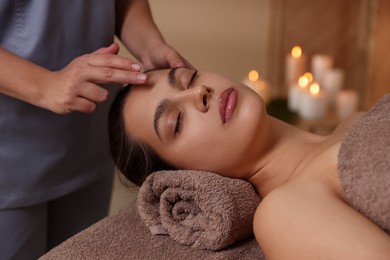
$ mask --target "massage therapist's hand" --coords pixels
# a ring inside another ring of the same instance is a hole
[[[46,89],[43,90],[44,95],[42,99],[44,102],[43,106],[52,111],[59,114],[64,114],[76,111],[88,113],[93,112],[96,108],[98,104],[107,100],[109,96],[108,91],[97,84],[113,83],[124,84],[142,84],[146,82],[146,75],[141,72],[141,66],[138,62],[116,55],[119,50],[119,46],[115,43],[108,47],[102,48],[90,54],[83,55],[75,59],[63,69],[52,73],[51,83],[46,85]]]
[[[151,70],[157,68],[167,68],[182,67],[186,67],[191,69],[195,68],[185,59],[173,48],[164,42],[160,42],[158,45],[154,46],[147,51],[143,52],[145,53],[139,57],[143,65],[145,71]]]

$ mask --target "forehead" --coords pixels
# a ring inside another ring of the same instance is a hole
[[[168,83],[167,78],[168,74],[171,69],[160,69],[158,70],[154,70],[147,72],[146,73],[148,77],[147,83],[143,85],[136,85],[138,88],[138,86],[145,87],[143,86],[151,87],[155,85],[160,81],[163,80],[167,83]]]
[[[134,103],[137,107],[139,102],[143,103],[146,105],[150,105],[144,101],[147,99],[154,99],[155,95],[152,94],[159,88],[156,86],[168,85],[168,81],[167,77],[169,70],[165,69],[161,70],[151,71],[147,72],[148,78],[147,83],[142,85],[133,85],[127,98],[125,106],[125,111],[127,111],[126,107],[130,106]]]
[[[164,98],[164,93],[166,93],[169,86],[168,83],[167,77],[169,70],[159,70],[147,72],[148,76],[148,80],[146,84],[142,85],[134,85],[132,86],[124,105],[123,114],[127,133],[131,135],[132,137],[144,140],[149,140],[154,138],[153,133],[148,133],[148,130],[153,129],[153,116],[155,108],[159,101]]]

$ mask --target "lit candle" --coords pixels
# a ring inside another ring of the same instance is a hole
[[[286,58],[286,84],[289,86],[294,83],[298,81],[299,77],[306,71],[307,63],[306,57],[303,53],[301,47],[297,46],[294,46],[291,51],[292,52],[288,54]]]
[[[324,72],[322,80],[323,82],[321,86],[325,91],[328,99],[328,103],[332,106],[335,102],[336,97],[338,92],[342,89],[344,82],[344,72],[342,69],[336,68],[332,68],[334,69],[329,69],[325,71]]]
[[[312,73],[308,72],[307,72],[302,75],[308,80],[308,84],[311,84],[312,83],[314,78]]]
[[[249,87],[262,97],[265,103],[269,103],[268,102],[270,98],[270,92],[268,84],[263,80],[260,80],[259,77],[259,73],[255,70],[251,70],[248,74],[248,75],[243,81],[243,83]]]
[[[327,100],[325,95],[320,88],[320,86],[317,82],[313,82],[310,86],[308,91],[302,96],[299,108],[299,112],[300,116],[304,119],[311,120],[322,119],[326,114],[327,104]]]
[[[323,54],[317,54],[312,57],[311,64],[311,70],[313,74],[314,78],[314,80],[320,84],[322,87],[323,83],[323,75],[325,71],[332,68],[333,66],[334,61],[332,56]]]
[[[289,86],[288,97],[288,107],[291,111],[298,112],[299,108],[299,105],[301,101],[301,96],[305,94],[303,93],[306,92],[308,85],[311,83],[312,79],[312,74],[310,73],[305,73],[305,74],[301,76],[296,84],[293,84]]]
[[[356,112],[358,108],[359,99],[358,94],[356,91],[352,90],[341,90],[337,95],[336,102],[336,106],[337,114],[339,119],[342,120],[350,116]]]

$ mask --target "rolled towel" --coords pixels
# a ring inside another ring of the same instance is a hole
[[[214,173],[188,170],[178,170],[176,171],[161,171],[151,174],[145,181],[139,191],[137,202],[140,217],[153,234],[167,234],[179,243],[200,249],[217,250],[223,249],[240,240],[253,236],[253,216],[261,200],[254,188],[249,182],[243,180],[224,177]]]

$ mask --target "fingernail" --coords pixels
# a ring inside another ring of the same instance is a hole
[[[141,73],[136,76],[137,80],[142,81],[144,81],[146,79],[147,75],[142,73]]]
[[[141,70],[142,66],[141,65],[137,63],[134,63],[131,65],[132,69],[137,71]]]

